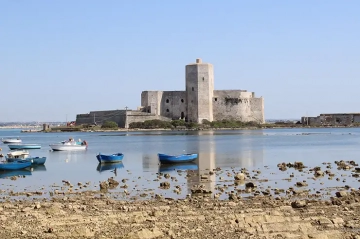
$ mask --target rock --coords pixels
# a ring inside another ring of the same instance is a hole
[[[255,183],[251,182],[249,182],[245,184],[245,187],[249,188],[253,188],[257,187]]]
[[[129,233],[125,238],[130,239],[150,239],[159,237],[163,236],[163,234],[156,226],[155,228],[149,229],[145,228],[138,231]]]
[[[170,188],[170,183],[168,182],[161,182],[160,184],[160,188],[166,189]]]
[[[336,191],[336,196],[339,197],[345,197],[349,194],[348,193],[347,191],[338,191],[337,193]]]
[[[293,202],[292,201],[291,206],[294,208],[302,208],[307,206],[307,202],[304,200],[297,200]]]
[[[245,178],[245,174],[241,173],[239,173],[235,175],[234,178],[236,180],[244,180]]]

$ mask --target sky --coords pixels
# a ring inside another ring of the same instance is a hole
[[[303,116],[316,116],[321,113],[360,112],[359,96],[360,86],[360,2],[355,0],[342,1],[334,0],[271,1],[211,0],[204,1],[180,0],[169,1],[161,0],[109,0],[105,1],[91,0],[65,0],[59,1],[37,0],[32,1],[18,0],[0,0],[0,121],[56,121],[75,120],[77,114],[93,111],[130,108],[135,110],[141,103],[141,92],[148,90],[185,90],[185,65],[195,62],[196,57],[214,65],[215,89],[238,89],[252,91],[259,97],[264,97],[265,119],[297,119]]]

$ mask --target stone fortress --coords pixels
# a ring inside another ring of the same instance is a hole
[[[133,122],[141,122],[154,119],[165,120],[183,119],[188,122],[192,122],[201,123],[205,120],[209,121],[232,120],[246,122],[253,121],[259,123],[264,123],[264,97],[256,98],[254,92],[248,92],[245,90],[214,90],[214,69],[212,64],[207,63],[203,63],[201,59],[196,59],[196,63],[186,65],[185,70],[186,83],[185,91],[143,91],[141,95],[141,106],[136,110],[123,110],[93,111],[87,114],[78,114],[76,118],[76,124],[84,124],[101,123],[108,120],[117,122],[120,127],[128,128],[129,124]]]

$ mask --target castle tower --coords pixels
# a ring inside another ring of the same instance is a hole
[[[187,114],[187,118],[188,122],[193,122],[202,123],[202,120],[205,119],[209,121],[213,121],[213,103],[212,103],[214,88],[214,81],[213,64],[203,63],[201,59],[196,59],[196,63],[186,65],[186,80]]]

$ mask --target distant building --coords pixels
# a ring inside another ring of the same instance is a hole
[[[316,126],[314,125],[331,126],[342,126],[351,125],[355,123],[360,123],[360,113],[331,113],[327,114],[320,114],[319,116],[315,117],[302,117],[300,122],[304,125],[311,125]]]
[[[246,122],[253,121],[259,123],[264,123],[264,97],[256,98],[254,92],[248,92],[245,90],[214,90],[214,74],[213,65],[208,63],[203,63],[200,59],[196,59],[196,63],[186,64],[185,71],[185,91],[143,91],[141,95],[141,106],[136,110],[121,110],[99,111],[93,111],[88,114],[78,114],[76,120],[76,124],[90,124],[96,122],[101,123],[104,121],[109,120],[117,122],[120,127],[127,127],[132,122],[141,122],[152,119],[168,120],[183,119],[188,122],[202,123],[204,119],[208,121],[230,120],[234,120]]]

